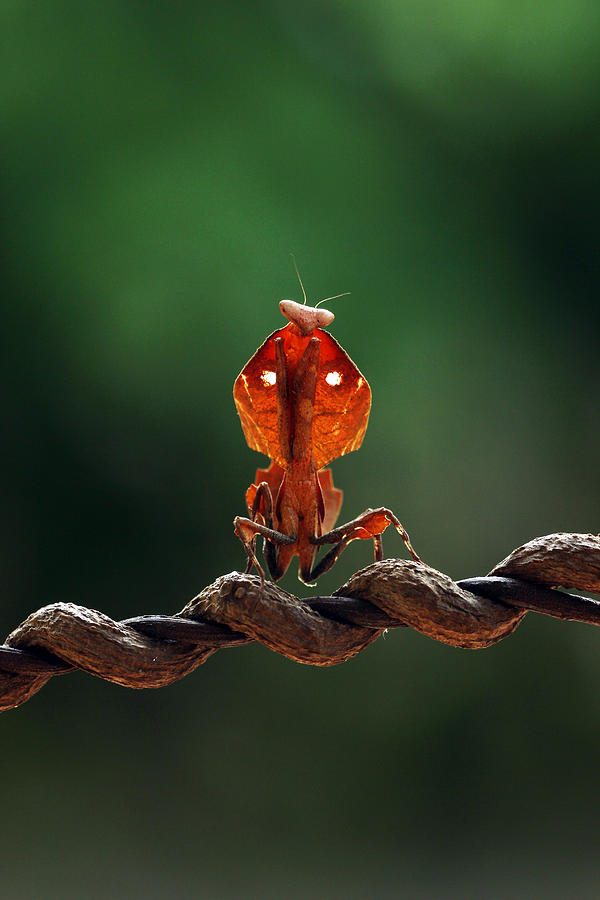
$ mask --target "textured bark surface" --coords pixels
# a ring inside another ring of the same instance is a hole
[[[534,539],[518,548],[492,569],[489,575],[507,575],[550,586],[558,586],[593,592],[600,592],[600,536],[591,534],[557,533]]]
[[[514,631],[526,612],[494,601],[486,600],[460,588],[446,575],[432,568],[411,561],[388,559],[370,566],[358,572],[336,592],[346,596],[357,597],[375,604],[393,618],[401,619],[416,630],[434,639],[453,646],[474,649],[487,647]]]
[[[203,663],[214,650],[205,648],[193,649],[189,645],[155,640],[140,634],[131,628],[114,621],[100,612],[69,603],[59,603],[42,608],[30,616],[10,634],[5,643],[8,647],[31,650],[42,649],[83,670],[130,688],[161,687],[181,678]]]
[[[263,591],[258,577],[235,572],[220,578],[190,602],[180,613],[181,617],[199,618],[224,624],[237,631],[241,631],[275,651],[297,662],[320,666],[331,666],[350,659],[379,637],[383,630],[341,623],[321,616],[308,605],[269,582],[265,582]]]

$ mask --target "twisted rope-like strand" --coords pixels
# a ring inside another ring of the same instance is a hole
[[[177,616],[144,616],[117,622],[102,613],[69,603],[50,604],[31,615],[9,635],[0,651],[0,710],[12,709],[26,701],[52,677],[78,668],[105,679],[132,688],[158,688],[180,679],[202,664],[218,649],[256,641],[297,662],[320,666],[334,665],[355,656],[389,628],[409,626],[437,640],[458,647],[475,649],[490,646],[514,631],[528,610],[564,619],[600,625],[600,601],[565,593],[555,588],[560,587],[600,593],[600,538],[594,534],[558,534],[538,538],[517,549],[493,569],[489,576],[454,582],[450,577],[426,565],[392,558],[369,566],[354,574],[333,596],[299,599],[268,582],[262,587],[258,577],[235,572],[219,578],[186,605]]]

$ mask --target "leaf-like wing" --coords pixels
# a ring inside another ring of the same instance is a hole
[[[316,333],[321,341],[320,360],[315,399],[312,435],[313,447],[313,458],[317,469],[324,467],[331,461],[360,447],[367,427],[371,403],[371,391],[367,381],[345,351],[329,333],[319,329]]]
[[[276,462],[283,468],[287,468],[287,463],[282,454],[279,441],[278,426],[275,347],[274,339],[286,332],[287,326],[270,335],[248,362],[234,383],[233,395],[246,440],[250,448],[264,454]]]
[[[340,511],[343,499],[343,491],[334,487],[332,474],[330,469],[323,469],[317,473],[317,476],[323,502],[323,509],[324,513],[321,525],[321,533],[326,533],[334,528],[338,516]]]
[[[280,445],[278,429],[275,338],[282,337],[289,385],[291,385],[295,371],[311,337],[318,337],[320,341],[320,357],[315,396],[312,429],[313,460],[316,469],[321,469],[333,460],[360,447],[366,430],[371,403],[371,392],[367,381],[343,349],[328,332],[317,329],[308,336],[300,336],[288,325],[269,336],[242,370],[234,385],[234,398],[246,440],[251,448],[266,455],[286,470],[288,465]]]

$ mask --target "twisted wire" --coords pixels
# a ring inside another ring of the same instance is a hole
[[[268,582],[262,587],[258,577],[234,572],[219,578],[194,598],[176,616],[150,615],[114,621],[103,613],[70,603],[51,603],[32,614],[8,636],[0,651],[0,712],[24,703],[53,677],[78,669],[130,688],[159,688],[183,677],[205,662],[216,650],[257,641],[296,662],[326,667],[350,659],[378,638],[386,629],[409,626],[434,639],[456,647],[475,649],[489,647],[514,631],[528,611],[595,625],[600,624],[600,601],[564,592],[563,588],[600,593],[600,536],[562,533],[537,538],[515,550],[486,576],[457,581],[426,565],[395,558],[377,562],[357,572],[333,596],[299,599]]]

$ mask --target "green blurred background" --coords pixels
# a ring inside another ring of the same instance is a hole
[[[2,253],[3,516],[1,520],[2,626],[6,635],[30,612],[47,603],[70,600],[118,617],[173,612],[214,578],[245,564],[231,524],[261,458],[245,445],[230,393],[235,376],[266,335],[283,324],[276,301],[301,295],[288,253],[294,250],[311,300],[348,290],[331,329],[369,379],[375,400],[364,447],[332,466],[344,494],[344,521],[368,506],[388,505],[400,516],[422,558],[456,578],[484,573],[521,542],[550,531],[599,531],[598,309],[600,8],[592,0],[498,3],[359,0],[293,2],[7,2],[1,7]],[[531,615],[510,639],[484,652],[457,651],[405,630],[390,633],[352,662],[330,670],[302,668],[258,646],[220,652],[184,681],[161,691],[133,692],[81,674],[55,679],[23,707],[1,716],[4,776],[0,892],[10,898],[207,897],[597,897],[599,884],[600,637],[593,629]],[[318,589],[327,593],[372,558],[368,545],[353,544]],[[398,537],[385,541],[387,555],[404,553]],[[304,592],[291,571],[282,585]]]

